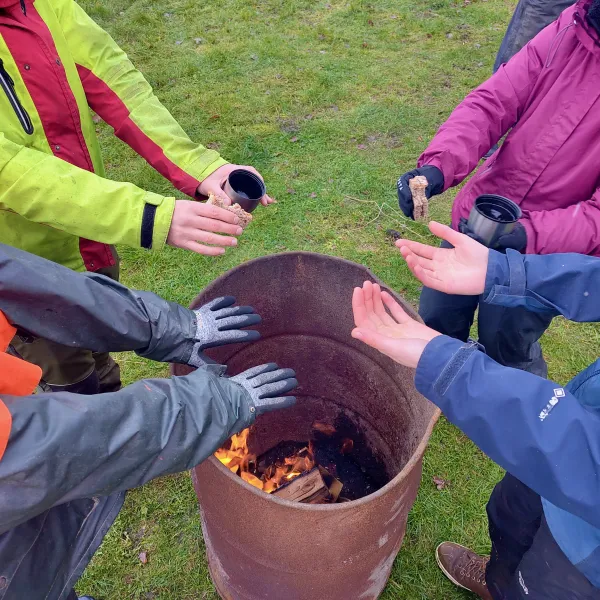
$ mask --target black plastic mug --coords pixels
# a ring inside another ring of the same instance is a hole
[[[229,174],[224,186],[224,191],[234,203],[238,203],[245,212],[252,212],[258,205],[260,201],[266,194],[266,187],[262,179],[252,172],[244,169],[236,169]]]

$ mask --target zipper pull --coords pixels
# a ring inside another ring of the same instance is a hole
[[[21,8],[22,11],[25,16],[27,15],[27,9],[26,5],[25,0],[20,0],[20,4]]]

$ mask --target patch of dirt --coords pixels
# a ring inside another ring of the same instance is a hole
[[[296,133],[300,131],[300,128],[297,122],[293,119],[278,119],[281,131],[288,134],[292,133]]]

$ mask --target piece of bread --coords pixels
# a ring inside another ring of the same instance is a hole
[[[427,177],[421,176],[415,176],[409,180],[409,187],[412,193],[414,208],[414,219],[417,221],[424,221],[428,219],[428,202],[425,191],[428,185]]]
[[[240,226],[244,229],[249,225],[253,218],[251,214],[243,210],[240,205],[236,203],[231,206],[226,205],[222,198],[218,197],[211,193],[207,203],[229,211],[234,213],[239,218],[240,222]]]

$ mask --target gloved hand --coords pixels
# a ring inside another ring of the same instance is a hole
[[[274,362],[249,369],[229,379],[244,387],[251,397],[253,406],[249,409],[259,415],[271,411],[290,407],[296,403],[296,397],[282,395],[296,388],[298,383],[295,377],[295,372],[291,369],[280,369]]]
[[[429,165],[424,166],[413,170],[406,173],[399,178],[397,184],[397,189],[400,208],[407,217],[414,219],[414,207],[412,195],[408,182],[414,177],[419,176],[425,176],[429,184],[425,190],[425,194],[428,199],[443,192],[444,184],[444,177],[441,171],[437,167]]]
[[[508,248],[522,252],[526,249],[527,243],[527,235],[525,227],[519,222],[517,222],[514,229],[509,233],[499,237],[492,249],[505,253]],[[469,228],[467,219],[461,217],[459,224],[459,231],[471,238],[483,244],[483,241]]]
[[[514,229],[509,233],[499,237],[494,248],[501,252],[505,252],[507,248],[513,249],[523,253],[527,246],[527,233],[525,227],[519,222],[517,222]]]
[[[215,299],[194,311],[196,318],[196,339],[188,365],[198,367],[208,362],[201,354],[205,349],[233,343],[242,343],[255,341],[259,339],[260,335],[258,331],[241,329],[261,322],[260,316],[254,313],[254,309],[249,306],[233,306],[236,298],[229,296]]]
[[[460,219],[458,227],[459,232],[467,236],[481,244],[485,246],[485,245],[482,239],[470,229],[467,219],[463,217]]]

